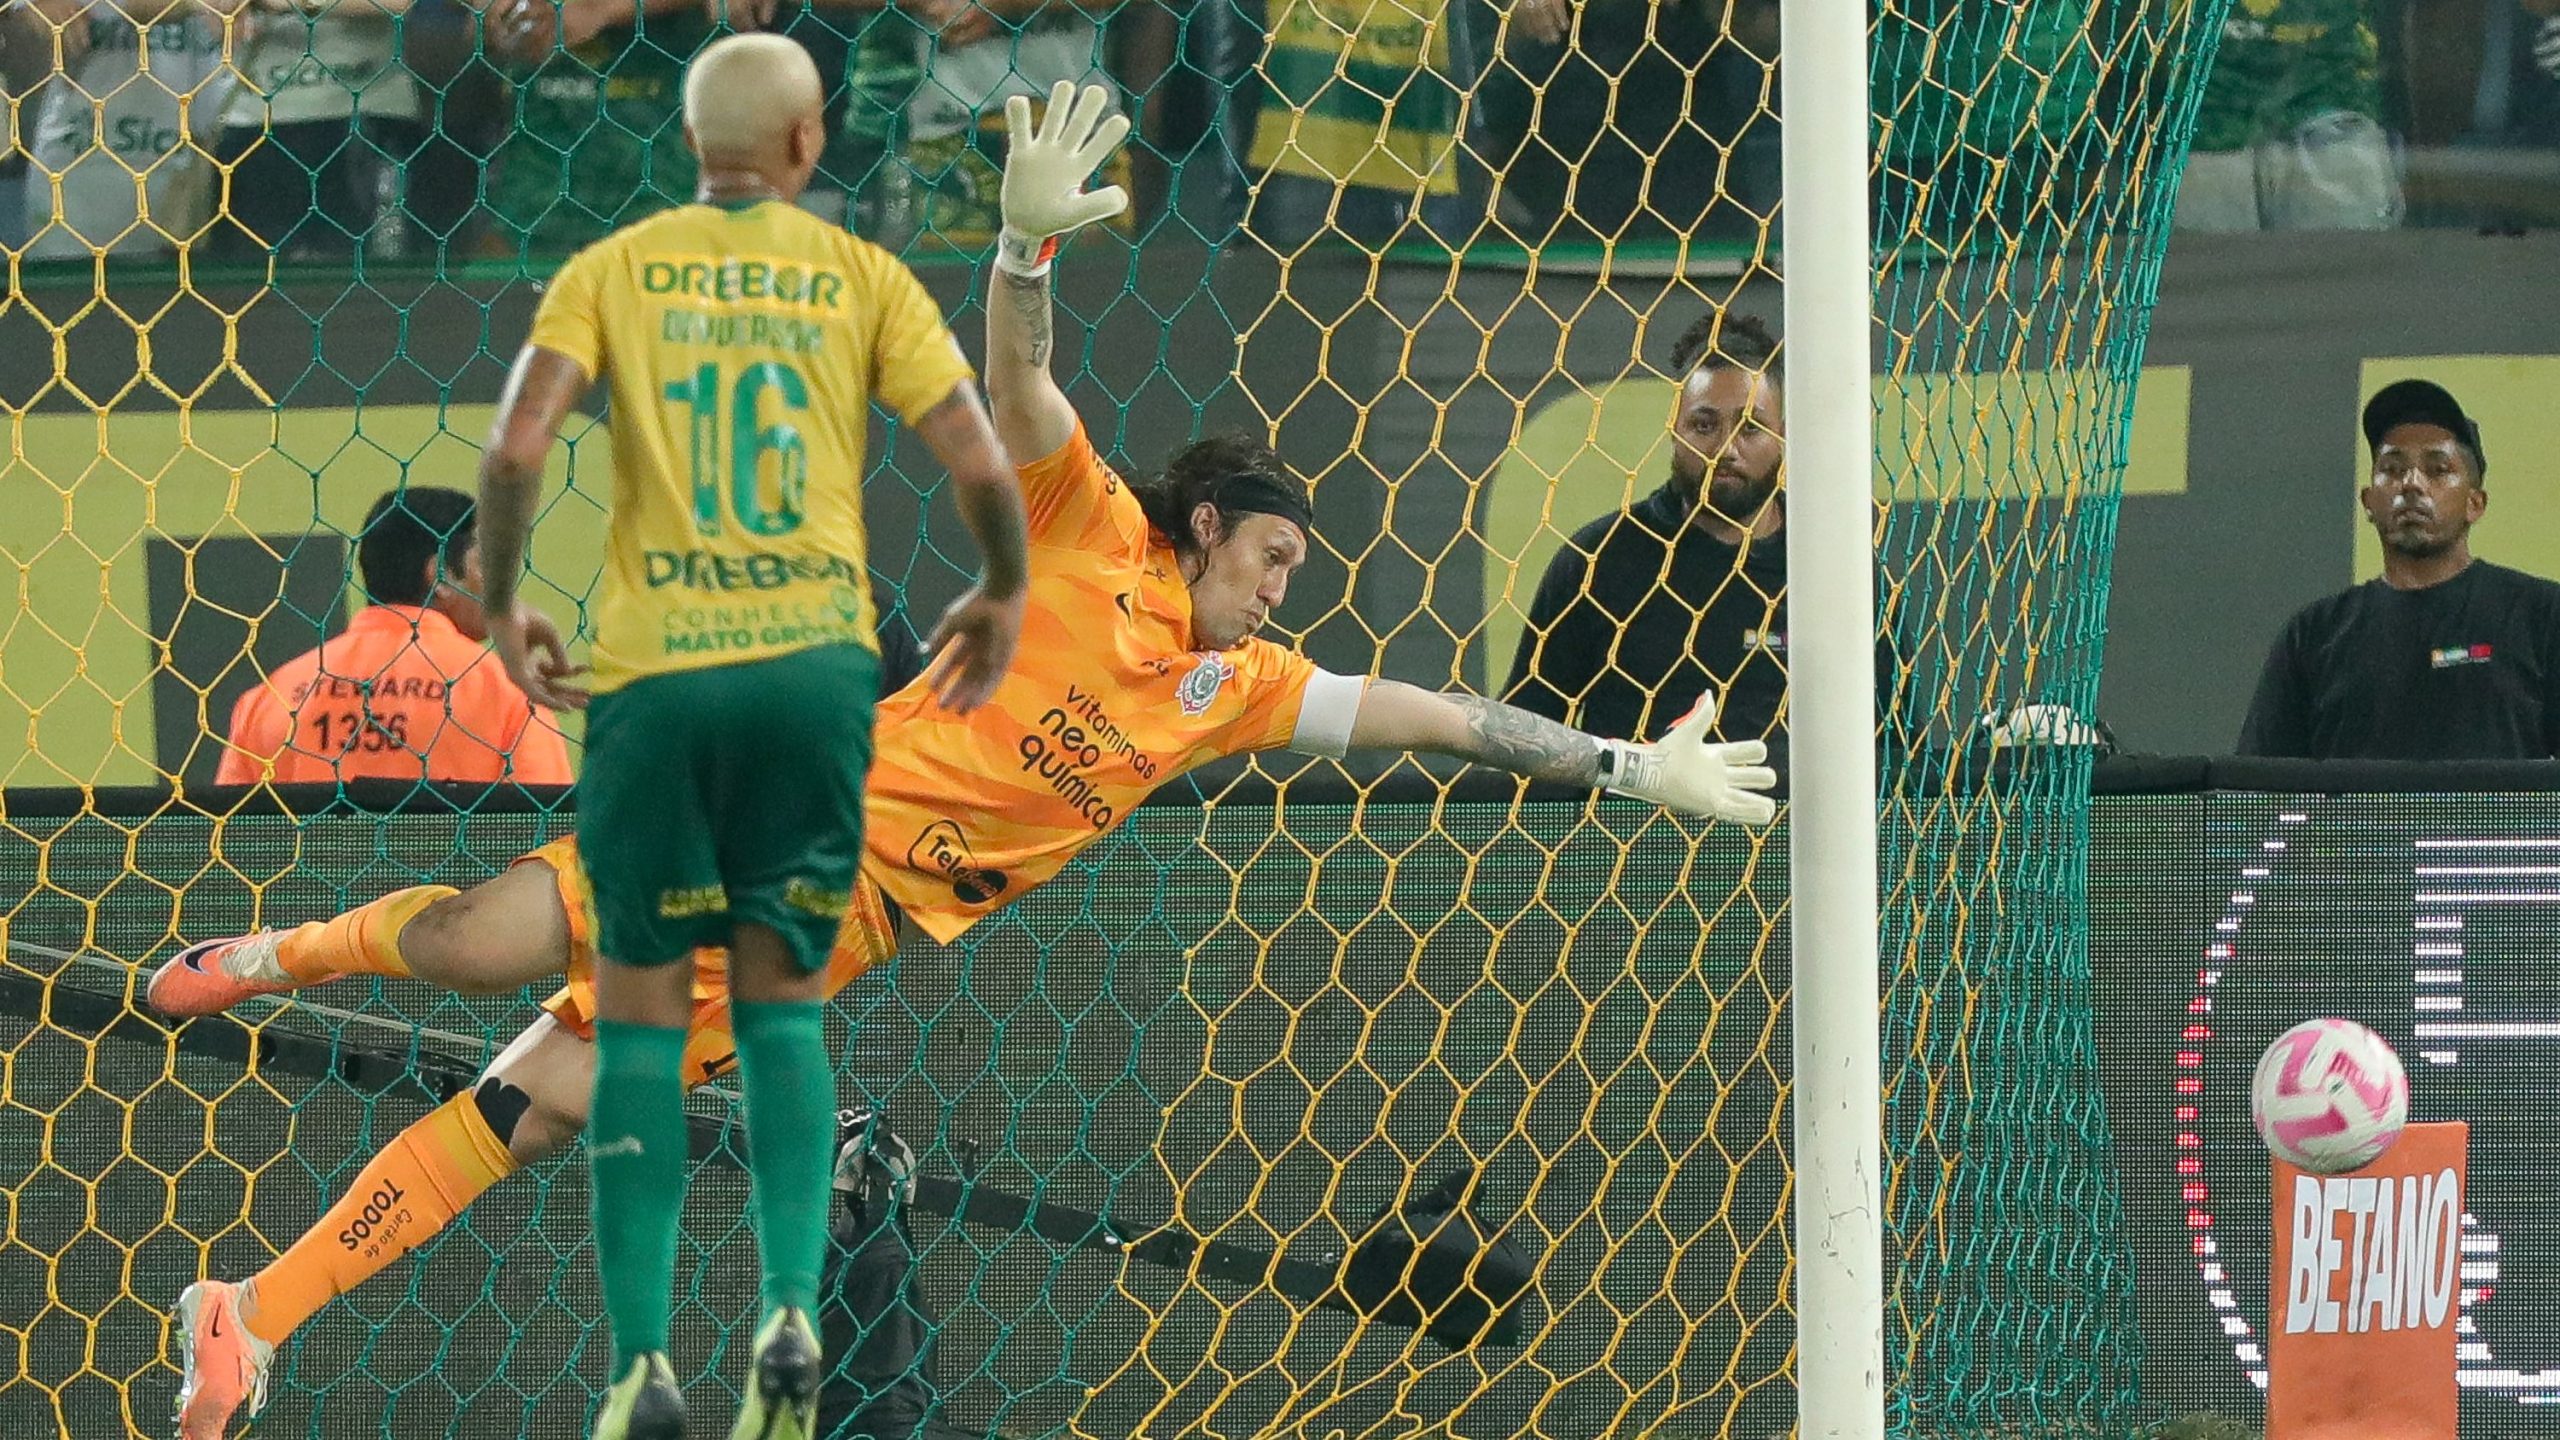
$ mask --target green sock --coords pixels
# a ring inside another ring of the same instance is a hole
[[[597,1069],[587,1140],[592,1179],[593,1225],[602,1290],[611,1333],[614,1376],[618,1379],[639,1355],[668,1350],[673,1274],[689,1154],[681,1069],[686,1030],[601,1019],[596,1024]]]
[[[821,1006],[816,1003],[736,1001],[731,1008],[744,1101],[756,1234],[763,1266],[761,1292],[766,1313],[788,1306],[815,1314],[832,1191],[835,1143],[835,1087],[825,1047]]]

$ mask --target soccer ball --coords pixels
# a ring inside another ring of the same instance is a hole
[[[2325,1018],[2303,1022],[2284,1033],[2267,1049],[2256,1066],[2251,1089],[2252,1122],[2271,1152],[2302,1169],[2325,1175],[2354,1170],[2375,1161],[2396,1141],[2407,1121],[2408,1085],[2403,1066],[2388,1042],[2366,1026],[2347,1019]]]

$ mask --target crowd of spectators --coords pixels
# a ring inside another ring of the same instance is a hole
[[[991,242],[1003,99],[1067,80],[1111,85],[1140,127],[1130,174],[1142,228],[1169,214],[1213,240],[1246,230],[1285,250],[1325,233],[1372,245],[1404,240],[1592,241],[1750,234],[1773,212],[1778,180],[1773,0],[526,0],[8,0],[0,9],[0,57],[13,121],[0,171],[0,242],[42,261],[203,249],[220,261],[554,257],[647,210],[689,198],[692,163],[679,137],[677,78],[687,57],[726,26],[775,27],[804,43],[832,78],[830,151],[810,204],[887,243],[981,251]],[[2236,0],[2201,107],[2177,223],[2192,230],[2375,229],[2410,223],[2526,224],[2560,214],[2560,174],[2545,174],[2560,133],[2560,0],[2486,0],[2450,23],[2419,25],[2405,0]],[[2091,12],[2037,0],[1995,26],[1964,13],[1969,0],[1901,0],[1882,12],[1877,103],[1906,111],[1887,143],[2002,154],[2000,136],[1950,137],[1915,108],[1932,90],[1973,100],[1959,124],[1978,129],[2004,65],[2030,77],[2046,109],[2102,78],[2072,59]],[[1895,224],[1893,180],[1915,157],[1888,155],[1885,214]],[[1916,189],[1961,192],[1921,164]]]
[[[9,0],[0,10],[0,56],[14,124],[0,169],[0,242],[42,261],[203,249],[222,261],[554,257],[649,209],[690,198],[691,161],[679,137],[677,78],[687,57],[726,26],[777,28],[805,44],[832,78],[830,151],[810,204],[888,243],[980,251],[991,243],[1003,100],[1066,80],[1109,84],[1140,125],[1132,174],[1140,227],[1168,214],[1220,241],[1245,229],[1284,250],[1326,233],[1365,243],[1499,237],[1529,243],[1749,234],[1774,211],[1776,0],[483,0]],[[2408,223],[2527,223],[2560,206],[2560,176],[2541,175],[2560,130],[2560,0],[2482,0],[2474,24],[2416,26],[2397,0],[2236,0],[2202,106],[2177,222],[2191,229],[2373,229]],[[1878,42],[1878,104],[1906,108],[1931,89],[1974,98],[1964,125],[1978,126],[2004,63],[2028,76],[2048,109],[2097,76],[2067,41],[2092,21],[2054,0],[1990,27],[1963,13],[1967,0],[1906,0],[1886,8]],[[2000,154],[1999,137],[1950,139],[1915,111],[1890,139]]]
[[[1417,194],[1446,227],[1459,188],[1460,96],[1482,41],[1453,35],[1459,18],[1500,33],[1503,17],[1434,0],[1281,0],[1267,13],[1216,0],[1187,11],[1115,0],[10,0],[0,11],[0,55],[14,123],[0,168],[0,242],[40,260],[198,250],[218,260],[554,258],[647,211],[691,198],[692,168],[679,123],[681,67],[707,40],[729,28],[774,28],[803,43],[830,78],[830,147],[810,206],[888,243],[979,250],[992,242],[1004,99],[1068,80],[1108,84],[1144,126],[1139,174],[1115,175],[1164,207],[1180,170],[1197,228],[1231,235],[1263,180],[1265,223],[1302,236],[1324,227],[1338,184],[1350,195],[1338,228],[1377,240],[1401,227]],[[1523,0],[1550,50],[1563,40],[1564,0]],[[1682,127],[1678,89],[1657,85],[1655,130]],[[1367,87],[1382,75],[1404,75],[1388,96]]]
[[[1214,0],[1150,5],[1127,0],[9,0],[0,9],[0,60],[15,122],[0,170],[0,242],[54,260],[204,248],[217,260],[555,256],[646,210],[690,198],[690,160],[680,140],[676,80],[686,59],[725,26],[776,28],[802,42],[832,78],[830,148],[811,205],[887,242],[981,250],[990,241],[1003,100],[1066,80],[1109,84],[1140,126],[1130,175],[1142,227],[1173,213],[1190,231],[1223,241],[1245,227],[1283,249],[1328,231],[1364,243],[1474,237],[1489,214],[1522,243],[1749,235],[1775,210],[1778,136],[1770,107],[1776,0]]]

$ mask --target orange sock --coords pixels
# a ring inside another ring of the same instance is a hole
[[[300,984],[311,984],[347,974],[406,976],[412,973],[399,948],[400,932],[430,905],[460,892],[445,885],[421,885],[393,892],[326,921],[307,923],[283,935],[278,942],[275,961],[284,974]]]
[[[356,1286],[439,1231],[491,1186],[520,1166],[492,1131],[471,1094],[465,1092],[412,1125],[364,1167],[347,1193],[250,1283],[253,1304],[244,1306],[243,1324],[261,1339],[278,1344],[333,1298]]]

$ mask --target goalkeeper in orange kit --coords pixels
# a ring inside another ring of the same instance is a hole
[[[1007,226],[986,321],[988,397],[999,437],[1020,466],[1031,536],[1028,598],[1015,663],[986,705],[962,715],[935,705],[930,676],[882,701],[865,795],[864,858],[824,976],[831,994],[892,954],[906,924],[946,943],[1053,877],[1160,786],[1212,760],[1278,747],[1334,758],[1355,747],[1448,754],[1531,778],[1629,794],[1689,815],[1760,825],[1774,814],[1761,743],[1710,744],[1711,704],[1653,745],[1601,739],[1479,696],[1330,673],[1258,634],[1310,547],[1314,518],[1305,485],[1260,443],[1228,437],[1179,450],[1156,479],[1133,483],[1105,465],[1047,367],[1052,348],[1047,274],[1058,238],[1121,209],[1121,192],[1082,187],[1127,131],[1101,91],[1059,85],[1036,129],[1027,100],[1009,104],[1013,135],[1003,193]],[[184,1336],[190,1440],[218,1436],[232,1412],[261,1395],[274,1347],[326,1303],[428,1238],[506,1174],[564,1147],[582,1129],[593,1070],[593,929],[579,847],[564,839],[468,893],[418,886],[298,929],[202,942],[159,968],[149,998],[164,1013],[189,1016],[349,974],[403,975],[470,992],[505,991],[565,974],[568,981],[471,1090],[408,1128],[359,1175],[337,1206],[254,1278],[197,1286],[240,1322],[231,1334]],[[715,959],[698,969],[683,1069],[688,1085],[722,1072],[733,1058],[726,979]],[[385,1186],[406,1201],[353,1248],[338,1233]]]

